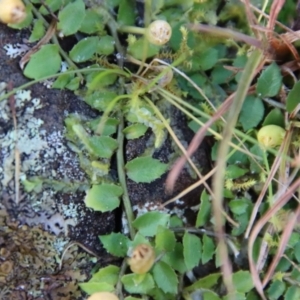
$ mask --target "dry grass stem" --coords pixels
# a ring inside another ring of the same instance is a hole
[[[294,193],[300,186],[300,177],[290,186],[284,194],[257,222],[252,231],[249,238],[248,249],[248,256],[250,269],[255,287],[263,300],[266,300],[263,290],[263,285],[259,277],[259,273],[258,272],[257,267],[253,259],[253,247],[256,240],[263,227],[269,222],[270,218],[274,215],[290,200]]]

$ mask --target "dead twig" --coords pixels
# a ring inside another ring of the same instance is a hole
[[[53,19],[44,37],[32,48],[23,56],[19,63],[20,68],[23,70],[25,65],[30,59],[32,55],[38,51],[41,47],[49,42],[54,35],[56,31],[56,23],[57,23],[55,19]]]
[[[254,285],[259,294],[263,300],[266,300],[263,290],[264,286],[261,281],[259,277],[259,273],[256,265],[253,258],[253,247],[256,240],[263,227],[269,222],[270,218],[274,215],[290,200],[294,193],[300,186],[300,177],[290,186],[284,194],[258,221],[254,227],[251,233],[249,238],[248,249],[248,257],[250,269],[252,276]]]
[[[18,136],[17,123],[16,112],[15,101],[15,97],[16,96],[12,95],[9,98],[9,104],[12,115],[14,127],[15,135],[15,152],[14,150],[15,158],[15,173],[14,177],[15,181],[15,201],[17,205],[20,201],[20,183],[19,185],[20,177],[20,153],[18,147]],[[8,85],[8,89],[10,92],[13,88],[13,83],[9,81]]]
[[[276,254],[273,259],[264,278],[262,284],[264,288],[267,285],[271,278],[274,272],[276,267],[284,252],[292,232],[295,226],[300,215],[300,205],[298,205],[296,212],[291,215],[291,218],[287,223],[281,236],[281,238]]]

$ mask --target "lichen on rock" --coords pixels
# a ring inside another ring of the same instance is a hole
[[[4,130],[0,133],[0,189],[3,199],[1,205],[8,210],[14,205],[10,202],[20,203],[15,213],[16,219],[24,224],[31,225],[36,225],[42,222],[45,228],[57,234],[62,232],[66,235],[69,224],[74,226],[77,219],[75,215],[75,210],[72,203],[66,204],[60,209],[57,204],[57,193],[55,183],[60,182],[63,190],[63,181],[71,186],[71,182],[76,180],[80,182],[84,181],[84,174],[81,170],[77,158],[69,151],[67,151],[64,141],[63,133],[59,131],[48,132],[41,126],[45,123],[42,119],[35,117],[35,112],[43,107],[39,98],[32,98],[30,91],[19,90],[14,97],[16,113],[17,129],[13,125],[13,119],[7,99],[0,102],[0,122],[1,126]],[[19,178],[26,191],[22,189],[18,200],[14,189],[15,167],[19,168]],[[6,84],[2,82],[0,85],[0,93],[5,93]],[[20,156],[20,165],[16,166],[16,155]],[[66,168],[65,165],[71,165],[74,172],[70,173],[70,168]],[[42,185],[48,182],[48,187],[42,189]],[[26,207],[26,212],[22,211],[21,207]],[[69,218],[70,216],[69,210],[71,210],[73,218]],[[55,188],[51,187],[51,180]]]

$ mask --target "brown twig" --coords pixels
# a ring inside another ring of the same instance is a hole
[[[57,20],[53,19],[46,33],[42,39],[33,47],[23,56],[19,63],[20,69],[21,67],[22,71],[25,65],[30,59],[32,55],[38,51],[41,47],[49,42],[54,35],[56,30],[56,21]]]
[[[283,153],[284,146],[284,142],[283,142],[275,159],[273,163],[267,179],[253,208],[251,216],[245,233],[245,238],[247,239],[248,238],[254,222],[260,206],[268,188],[278,169],[282,158],[282,154],[281,156],[280,153]],[[285,137],[284,141],[287,138]]]
[[[300,184],[300,177],[290,186],[284,194],[259,220],[254,227],[251,233],[249,238],[248,249],[248,256],[250,269],[252,276],[254,285],[259,294],[263,300],[266,300],[263,290],[264,287],[259,277],[258,270],[253,258],[253,247],[258,235],[264,226],[269,222],[270,218],[278,212],[290,199],[295,191],[299,188]]]
[[[20,186],[19,182],[20,178],[20,153],[18,149],[18,140],[17,121],[16,115],[15,98],[12,94],[9,98],[9,104],[12,115],[14,127],[15,135],[15,177],[15,200],[16,204],[18,204],[20,199]],[[8,89],[10,92],[13,88],[13,83],[9,81],[8,85]]]
[[[223,37],[224,38],[228,38],[244,42],[249,45],[254,47],[258,49],[263,49],[263,44],[257,39],[239,32],[232,30],[210,25],[196,24],[192,24],[188,25],[188,28],[194,31],[206,32],[214,35]]]
[[[300,215],[300,205],[298,205],[296,212],[293,214],[291,218],[287,223],[281,236],[281,238],[276,254],[273,259],[264,278],[262,284],[264,288],[270,280],[274,272],[276,267],[284,252],[292,232],[295,226]]]
[[[59,21],[57,16],[56,16],[48,5],[44,0],[40,0],[40,1],[45,8],[53,18],[54,19],[58,22]]]

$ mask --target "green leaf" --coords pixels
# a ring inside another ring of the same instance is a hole
[[[284,300],[299,300],[300,298],[300,288],[296,286],[292,286],[288,288],[286,294],[285,292]]]
[[[67,83],[68,84],[64,87],[67,89],[73,91],[77,90],[79,88],[81,80],[79,77],[76,77],[72,79]]]
[[[115,7],[119,5],[121,0],[104,0],[103,2],[102,0],[103,6],[104,7],[109,11],[112,11]]]
[[[85,16],[85,5],[83,1],[81,0],[75,0],[74,2],[70,3],[61,10],[58,15],[59,23],[58,21],[57,27],[63,34],[65,36],[71,35],[77,32],[80,28]]]
[[[124,275],[121,280],[123,284],[125,289],[128,293],[137,294],[148,294],[150,290],[154,289],[154,281],[150,273],[142,274],[142,275],[131,273],[133,274]]]
[[[282,82],[282,77],[279,66],[274,62],[270,65],[264,70],[262,72],[257,80],[256,91],[261,97],[272,97],[276,96],[279,92]]]
[[[221,84],[226,83],[230,80],[234,73],[232,71],[225,69],[223,65],[217,65],[212,71],[211,77],[213,82],[217,84]]]
[[[79,287],[85,292],[89,295],[93,294],[97,292],[113,292],[115,288],[114,287],[114,286],[108,283],[104,282],[98,283],[100,282],[87,282],[85,283],[79,283]]]
[[[243,293],[247,293],[248,292],[254,287],[252,277],[249,271],[244,271],[240,270],[240,271],[234,273],[232,276],[233,283],[235,288],[237,292]]]
[[[94,154],[102,158],[110,158],[115,150],[117,149],[118,145],[117,141],[114,139],[108,136],[93,136],[89,139],[90,145],[89,143],[90,149]]]
[[[86,206],[91,208],[96,211],[107,212],[107,211],[111,211],[118,207],[120,205],[120,201],[119,198],[122,194],[123,193],[122,188],[114,184],[110,184],[104,183],[103,184],[97,185],[93,185],[91,189],[87,191],[87,193],[85,198],[85,202]]]
[[[292,232],[288,241],[287,249],[288,248],[294,248],[299,241],[300,239],[300,235],[299,233],[294,231],[295,232]]]
[[[120,268],[114,265],[109,265],[109,266],[102,268],[97,272],[93,274],[91,280],[90,278],[89,282],[96,282],[100,283],[101,282],[105,282],[114,286],[115,285],[117,284],[120,270]]]
[[[135,58],[141,60],[147,58],[152,57],[158,53],[161,47],[159,46],[154,45],[148,42],[147,39],[143,38],[139,38],[133,43],[128,45],[127,49],[128,53],[134,57]]]
[[[290,277],[291,279],[296,281],[300,281],[300,272],[297,268],[293,268],[292,272],[290,273]]]
[[[281,110],[277,108],[275,108],[271,110],[265,118],[263,122],[262,126],[271,125],[276,125],[284,128],[285,126],[284,116]]]
[[[214,273],[198,280],[191,285],[184,289],[189,292],[190,292],[194,291],[198,289],[210,289],[217,284],[218,281],[221,276],[221,274],[219,273]]]
[[[247,298],[245,299],[250,300],[261,300],[261,299],[254,290],[252,290],[247,294]]]
[[[41,47],[41,49],[32,55],[29,62],[25,68],[24,73],[25,76],[36,80],[47,76],[56,74],[60,69],[61,62],[61,58],[59,54],[59,49],[57,45],[52,45],[48,44],[50,45],[45,45]]]
[[[126,136],[126,139],[135,139],[140,137],[144,135],[148,128],[148,127],[143,124],[137,123],[138,124],[133,124],[127,127],[123,130],[123,132]]]
[[[165,293],[177,294],[177,290],[178,280],[177,276],[175,272],[169,265],[162,261],[158,261],[154,266],[153,269],[153,276],[156,283],[159,288]]]
[[[170,47],[176,52],[178,51],[183,38],[182,33],[180,30],[181,26],[185,25],[184,21],[179,22],[177,21],[173,27],[172,30],[172,34],[171,38],[169,42]],[[195,36],[193,32],[189,31],[188,30],[187,40],[187,44],[189,48],[191,48],[195,47]],[[180,20],[182,15],[180,12],[180,10],[176,9],[177,10],[172,9],[174,10],[171,10],[171,18],[175,17],[178,13],[178,11],[180,15],[179,17]],[[180,2],[181,8],[184,2],[180,0]],[[157,1],[154,2],[157,3]]]
[[[117,77],[116,70],[114,69],[110,69],[110,70],[95,72],[89,76],[88,80],[86,85],[89,90],[89,92],[96,90],[98,90],[101,88],[108,86],[112,84],[116,81]]]
[[[148,212],[134,220],[133,225],[142,235],[147,236],[154,236],[156,233],[159,225],[163,226],[167,226],[168,222],[169,224],[170,215],[165,213],[161,213],[156,211],[151,211],[153,212]]]
[[[188,270],[192,270],[194,267],[198,266],[201,258],[202,247],[200,238],[193,234],[191,234],[187,232],[186,231],[183,237],[183,242],[184,252],[183,250],[184,260],[186,265],[188,269]]]
[[[113,37],[108,35],[102,37],[101,38],[97,45],[96,53],[100,55],[109,55],[113,53],[115,48],[115,41]]]
[[[85,130],[83,126],[80,124],[75,123],[72,127],[73,132],[74,132],[79,139],[81,143],[83,143],[85,147],[90,153],[99,157],[106,158],[110,158],[112,155],[114,151],[118,146],[118,144],[116,140],[110,137],[106,136],[99,136],[95,135],[91,137]]]
[[[226,168],[226,178],[234,179],[238,178],[242,176],[248,172],[248,170],[243,169],[239,167],[236,165],[228,165]]]
[[[297,258],[298,264],[300,261],[300,242],[299,242],[295,245],[294,249],[294,253],[296,260]]]
[[[258,79],[257,83],[256,88],[257,93],[262,97],[272,97],[276,96],[279,92],[282,82],[282,77],[279,66],[274,62],[270,65],[263,71]]]
[[[247,62],[248,58],[246,54],[242,55],[237,56],[234,60],[233,65],[233,66],[241,70],[235,75],[235,79],[238,83],[242,74],[242,70],[243,70]]]
[[[250,204],[248,199],[244,198],[240,198],[242,199],[234,199],[229,202],[229,207],[231,211],[235,214],[239,215],[245,213]]]
[[[44,22],[40,19],[34,21],[34,26],[31,32],[31,34],[29,38],[29,42],[33,42],[37,41],[43,37],[45,33],[45,29],[43,23]]]
[[[211,291],[204,291],[203,294],[203,300],[221,300],[221,299],[215,292]]]
[[[205,225],[208,221],[209,217],[211,213],[211,203],[209,199],[209,195],[207,193],[204,189],[201,195],[201,200],[196,222],[196,227],[201,227]]]
[[[155,180],[156,179],[160,178],[161,175],[165,173],[168,167],[168,165],[160,162],[160,161],[149,156],[145,156],[147,157],[139,157],[132,160],[128,162],[125,166],[126,172],[128,177],[132,180],[138,183],[142,182],[145,183],[149,183]]]
[[[240,293],[235,291],[233,294],[228,294],[221,299],[224,300],[233,300],[231,299],[240,300],[246,300],[246,297],[244,293]]]
[[[24,188],[26,192],[29,192],[34,191],[36,193],[40,193],[42,191],[44,180],[42,178],[38,177],[32,177],[34,178],[26,179],[20,179]]]
[[[284,257],[282,257],[279,262],[276,266],[275,271],[278,272],[278,271],[283,272],[287,272],[287,271],[291,266],[291,262],[287,259]]]
[[[183,220],[179,217],[180,216],[175,215],[171,216],[170,221],[170,228],[181,227],[185,226],[184,225]]]
[[[92,167],[92,171],[88,173],[91,174],[91,177],[96,176],[102,177],[109,174],[110,169],[110,165],[108,163],[104,163],[100,161],[94,160],[92,161],[90,161],[90,166]],[[87,165],[86,167],[89,168],[88,161],[87,163],[86,161]]]
[[[103,22],[103,19],[95,10],[89,9],[85,11],[85,16],[81,25],[79,31],[88,34],[93,34],[103,30],[106,22]]]
[[[249,220],[249,214],[247,212],[240,214],[236,214],[235,216],[235,220],[239,225],[239,227],[233,227],[232,230],[232,235],[234,236],[238,236],[242,234],[245,230],[248,224]]]
[[[57,89],[62,89],[74,78],[74,74],[65,74],[63,72],[61,76],[60,74],[52,85],[52,88]]]
[[[107,107],[110,103],[112,101],[117,97],[117,94],[113,92],[104,89],[102,90],[98,90],[92,93],[84,98],[85,102],[91,106],[91,107],[96,109],[100,111],[105,111]]]
[[[124,257],[127,255],[128,247],[130,240],[124,235],[120,233],[111,233],[111,234],[99,236],[99,238],[107,252],[115,256],[120,257]],[[98,278],[97,275],[96,278]]]
[[[276,281],[272,282],[270,286],[267,290],[268,298],[271,300],[277,300],[284,292],[286,288],[286,284],[282,281],[278,280],[274,280]]]
[[[165,252],[172,252],[175,246],[176,240],[174,232],[167,228],[160,225],[159,224],[155,238],[155,241],[156,249]]]
[[[45,3],[47,6],[51,11],[51,12],[55,12],[59,9],[64,5],[68,4],[71,1],[67,0],[45,0]],[[44,5],[42,6],[41,6],[39,10],[41,14],[45,15],[49,15],[49,12]],[[40,3],[39,1],[36,3]]]
[[[134,25],[136,18],[136,10],[130,8],[135,7],[135,2],[132,0],[122,0],[120,3],[118,11],[118,15],[117,19],[118,23],[119,26],[128,25]]]
[[[104,127],[102,130],[101,134],[105,136],[109,136],[116,133],[117,129],[117,125],[119,124],[119,120],[115,118],[107,118],[105,121]],[[90,129],[91,128],[95,133],[99,133],[98,130],[99,125],[101,121],[102,117],[98,117],[93,119],[87,123]]]
[[[235,163],[243,164],[247,164],[248,162],[248,155],[244,155],[246,154],[242,152],[233,148],[234,147],[230,147],[230,151],[234,150],[234,153],[228,158],[227,163],[230,164],[237,164]],[[240,142],[233,138],[231,142],[239,147],[240,147]],[[245,142],[244,145],[247,145]],[[219,146],[219,143],[218,144]]]
[[[138,231],[135,235],[134,240],[129,242],[129,247],[130,249],[134,249],[137,246],[141,244],[147,244],[151,246],[152,248],[152,245],[150,244],[148,239],[143,235],[139,232]]]
[[[70,52],[70,57],[73,61],[78,63],[87,61],[91,59],[96,51],[96,47],[99,40],[99,38],[97,37],[86,37],[78,42],[72,49]]]
[[[144,105],[132,105],[129,112],[126,117],[128,121],[132,122],[133,123],[140,123],[145,125],[146,126],[151,128],[155,136],[154,147],[158,148],[165,142],[166,134],[165,126],[160,119],[157,118],[154,113],[153,108],[146,104],[142,104]]]
[[[258,157],[255,160],[250,157],[250,154],[248,158],[248,159],[250,162],[250,170],[251,172],[260,173],[261,171],[261,167],[259,166],[263,163],[263,159],[264,155],[268,156],[268,152],[267,154],[258,143],[250,148],[250,153],[251,153]]]
[[[300,90],[300,81],[298,81],[293,87],[291,91],[289,93],[286,100],[286,108],[289,113],[291,113],[296,107],[300,102],[300,96],[299,98]]]
[[[202,74],[196,73],[191,75],[190,74],[190,79],[196,83],[196,85],[200,87],[204,87],[205,84],[207,84],[207,77]],[[187,88],[194,90],[195,89],[191,82],[188,81],[186,84],[187,84]],[[197,93],[199,94],[198,90]]]
[[[251,95],[246,97],[242,107],[241,112],[239,116],[239,120],[243,127],[244,131],[246,131],[255,127],[259,124],[262,119],[264,115],[264,107],[263,103],[261,99]]]
[[[192,64],[192,70],[195,71],[201,69],[199,70],[205,71],[211,69],[217,63],[218,59],[218,52],[217,50],[213,48],[209,48],[200,54],[193,55]]]
[[[173,251],[172,252],[168,252],[162,257],[162,261],[166,262],[168,264],[174,269],[182,274],[184,274],[187,270],[186,266],[184,262],[183,251],[183,245],[180,243],[176,243]]]
[[[202,240],[203,246],[202,245],[203,250],[202,255],[202,262],[203,266],[205,264],[212,259],[213,255],[214,255],[216,246],[215,245],[213,239],[209,237],[206,235],[204,235]]]

